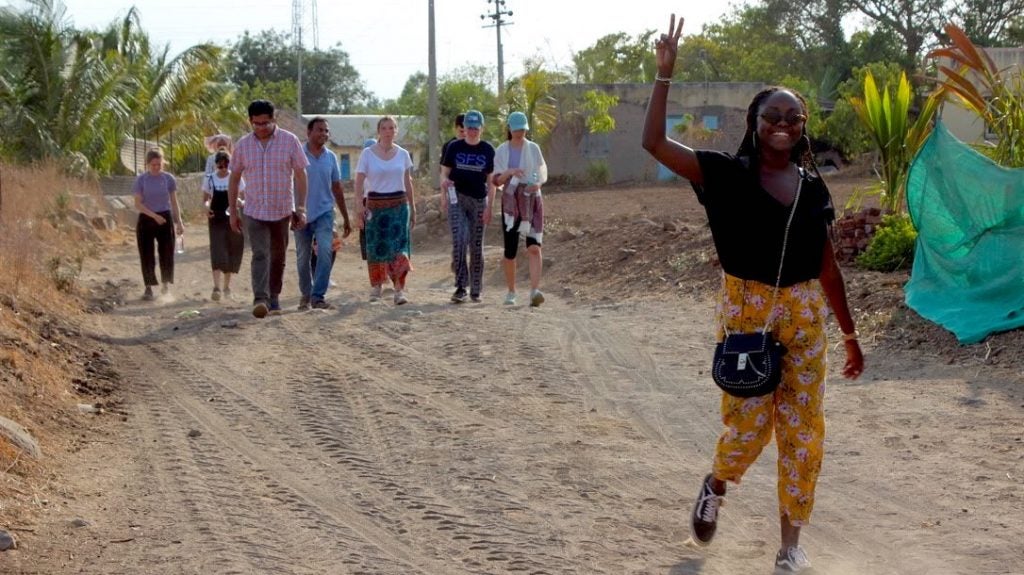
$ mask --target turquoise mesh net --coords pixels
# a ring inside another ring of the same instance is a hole
[[[907,202],[910,215],[919,234],[911,278],[905,288],[906,303],[920,315],[951,330],[961,343],[975,343],[995,332],[1013,329],[1024,325],[1024,169],[1009,169],[1001,167],[955,138],[940,121],[911,164],[907,188]]]

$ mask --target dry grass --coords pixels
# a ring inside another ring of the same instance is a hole
[[[75,326],[82,311],[82,301],[76,294],[76,281],[83,260],[95,254],[100,236],[88,224],[88,214],[96,214],[102,203],[96,183],[65,178],[56,166],[16,167],[0,165],[0,299],[0,414],[22,425],[39,442],[44,454],[62,451],[75,425],[73,417],[76,400],[72,385],[73,378],[81,374],[87,351],[83,349]],[[26,505],[24,501],[42,471],[40,466],[0,437],[0,506],[6,523]]]

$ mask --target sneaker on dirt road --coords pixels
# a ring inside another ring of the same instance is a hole
[[[810,575],[811,571],[811,564],[804,550],[799,546],[794,546],[784,550],[780,550],[777,554],[775,565],[775,575],[786,575],[801,574]]]
[[[719,509],[723,502],[724,497],[715,493],[711,486],[712,475],[708,474],[705,478],[692,512],[691,519],[692,536],[695,543],[702,546],[710,544],[715,534]]]

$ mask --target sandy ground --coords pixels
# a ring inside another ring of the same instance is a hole
[[[690,508],[719,432],[718,395],[706,372],[712,348],[711,304],[707,296],[601,298],[601,286],[567,284],[572,263],[551,241],[548,301],[540,309],[501,306],[497,241],[488,248],[484,303],[455,306],[446,302],[452,286],[443,242],[417,246],[407,306],[368,302],[365,266],[347,246],[334,269],[333,311],[298,312],[293,261],[286,270],[285,315],[256,321],[248,312],[248,253],[233,302],[208,302],[210,281],[204,231],[193,225],[173,295],[155,303],[141,302],[137,256],[131,246],[113,250],[89,268],[90,281],[124,283],[130,302],[95,319],[87,328],[106,348],[122,373],[125,417],[97,417],[86,445],[59,466],[60,490],[50,494],[38,523],[20,533],[20,549],[0,556],[0,572],[14,574],[570,574],[770,574],[778,541],[774,447],[768,447],[741,485],[730,490],[714,545],[704,550],[688,546]],[[1024,395],[1019,377],[1009,372],[963,368],[901,351],[868,347],[866,373],[857,383],[840,379],[841,348],[833,357],[827,406],[829,436],[815,514],[802,540],[820,575],[1024,574]],[[641,212],[699,214],[692,203],[631,203],[627,213],[616,213],[618,191],[551,194],[548,201],[549,218],[630,218]]]

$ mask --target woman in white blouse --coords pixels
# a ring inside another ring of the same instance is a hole
[[[365,229],[367,262],[371,288],[370,301],[380,300],[384,283],[389,279],[394,283],[394,303],[399,306],[408,302],[405,292],[406,279],[411,267],[411,232],[416,216],[411,172],[413,165],[410,153],[393,142],[398,126],[393,116],[384,116],[377,123],[377,143],[363,150],[357,165],[355,182],[356,198],[365,198],[365,207],[362,218],[357,218],[357,225]]]

